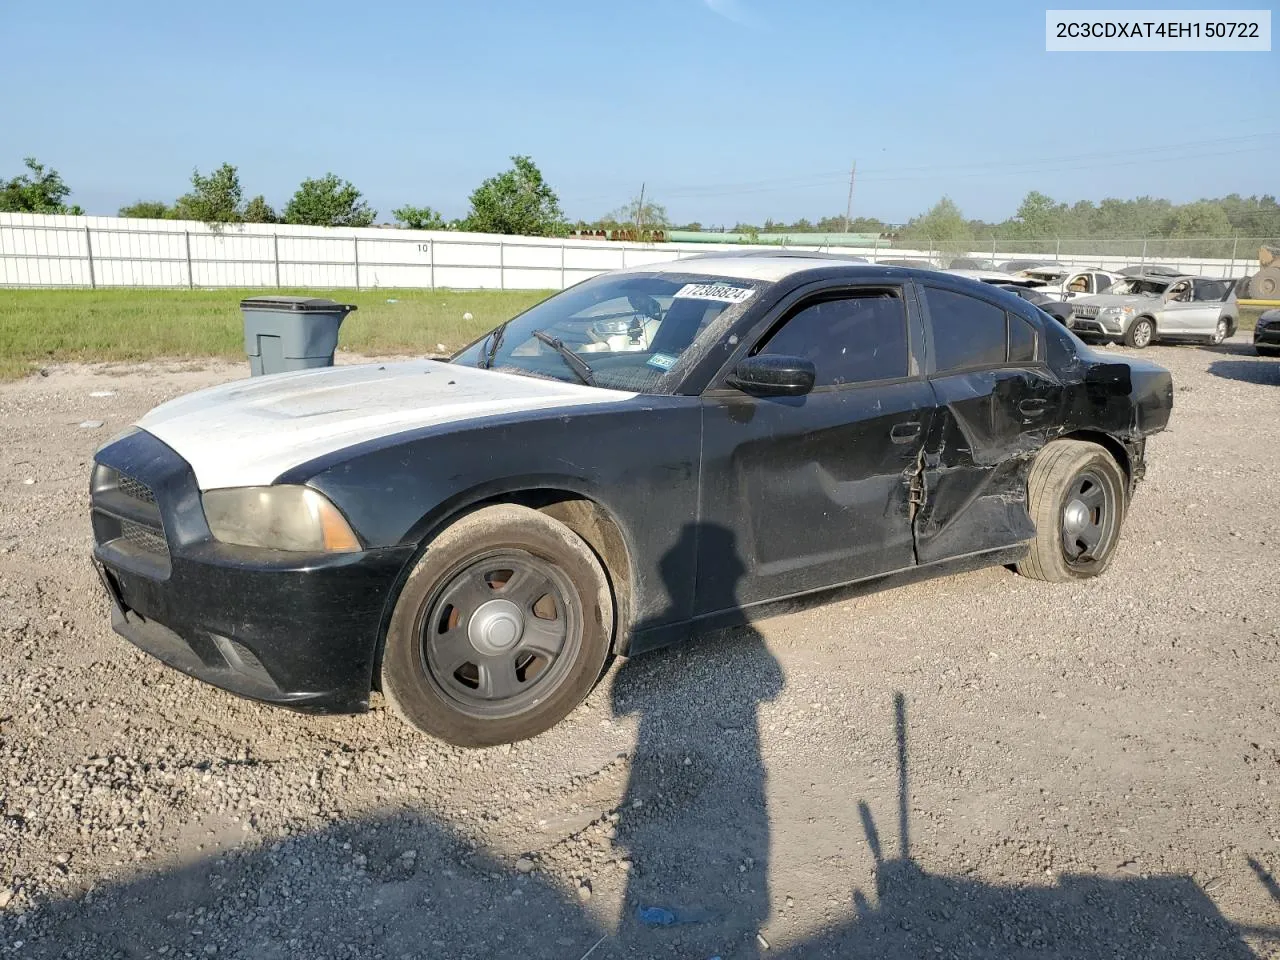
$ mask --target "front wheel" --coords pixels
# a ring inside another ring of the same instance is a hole
[[[1154,337],[1155,329],[1153,321],[1145,317],[1135,319],[1124,335],[1124,342],[1127,346],[1140,349],[1149,346]]]
[[[525,739],[551,728],[582,702],[600,676],[608,654],[614,627],[614,607],[606,574],[589,546],[564,524],[532,509],[503,503],[478,510],[451,525],[432,541],[405,583],[389,625],[381,671],[382,691],[395,711],[417,729],[459,746],[482,747]]]
[[[1280,347],[1274,347],[1255,345],[1255,350],[1258,356],[1269,358],[1280,357]]]
[[[1118,542],[1126,506],[1126,478],[1110,452],[1096,444],[1077,440],[1058,440],[1046,445],[1035,458],[1028,479],[1028,511],[1037,531],[1029,552],[1015,567],[1021,575],[1055,583],[1098,576],[1109,566]]]

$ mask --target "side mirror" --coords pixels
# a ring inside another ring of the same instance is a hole
[[[808,394],[813,388],[816,377],[814,362],[796,356],[761,354],[743,359],[726,381],[729,386],[750,394],[762,396],[798,396]]]
[[[1091,366],[1086,373],[1085,379],[1086,389],[1089,395],[1096,398],[1103,398],[1129,395],[1132,390],[1131,368],[1126,363],[1099,363]]]

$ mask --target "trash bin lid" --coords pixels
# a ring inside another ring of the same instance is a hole
[[[241,310],[250,309],[299,312],[350,312],[358,309],[355,305],[338,303],[332,299],[285,295],[264,295],[241,300],[240,304]]]

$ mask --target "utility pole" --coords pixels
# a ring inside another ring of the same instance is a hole
[[[844,232],[849,233],[856,175],[856,158],[852,163],[844,229]]]
[[[644,212],[644,206],[645,184],[643,181],[639,197],[639,202],[636,216],[638,240],[643,236]]]

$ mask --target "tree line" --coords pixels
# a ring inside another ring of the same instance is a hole
[[[997,223],[968,218],[949,196],[902,225],[866,216],[847,221],[843,215],[786,222],[769,219],[760,225],[743,222],[711,229],[755,236],[780,233],[878,233],[900,242],[919,241],[978,247],[992,242],[1060,238],[1083,240],[1280,237],[1280,205],[1274,195],[1229,195],[1181,204],[1150,196],[1065,203],[1033,190],[1024,197],[1013,216]],[[513,155],[510,168],[484,180],[470,195],[467,216],[449,220],[432,207],[405,204],[390,213],[399,225],[413,229],[446,229],[525,236],[564,236],[576,230],[626,230],[645,237],[659,230],[705,230],[701,221],[674,225],[664,205],[651,198],[637,197],[593,221],[568,221],[557,196],[531,157]],[[246,200],[236,166],[226,162],[208,174],[193,170],[190,190],[173,201],[139,201],[118,210],[121,217],[172,218],[211,223],[278,223],[360,227],[373,225],[378,215],[353,184],[331,173],[304,181],[278,214],[261,193]],[[79,214],[84,210],[67,202],[72,191],[57,172],[29,156],[24,173],[0,182],[0,211]]]
[[[267,224],[280,223],[325,226],[367,227],[374,224],[378,215],[352,183],[330,172],[321,177],[305,179],[279,213],[259,194],[246,200],[237,167],[225,162],[207,175],[195,168],[190,178],[191,190],[171,202],[144,199],[119,209],[118,216],[132,218],[193,220],[212,224]],[[534,162],[528,156],[512,156],[512,168],[484,180],[471,194],[468,215],[449,222],[432,207],[407,204],[391,212],[397,223],[412,229],[447,229],[514,235],[549,236],[567,234],[571,228],[564,216],[557,197]],[[82,207],[65,202],[72,192],[58,173],[29,156],[25,161],[26,172],[0,182],[0,211],[82,215]]]

